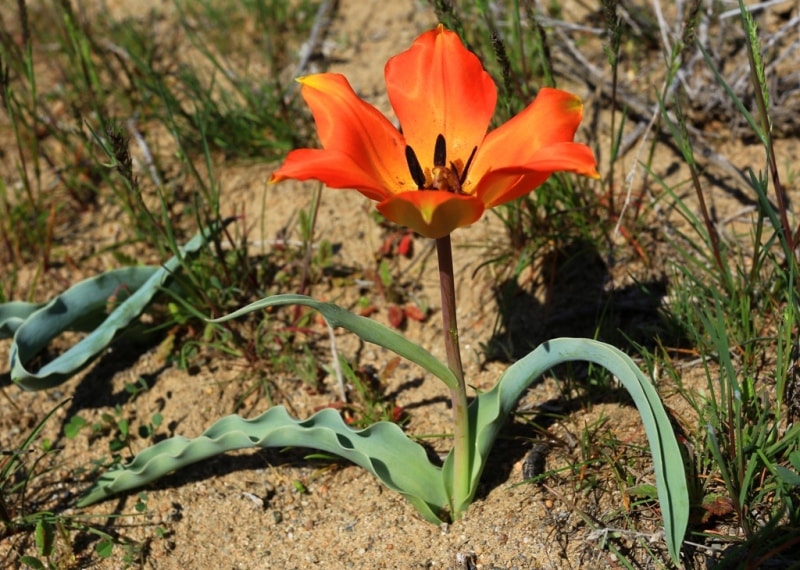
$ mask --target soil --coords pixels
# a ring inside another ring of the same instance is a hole
[[[618,393],[593,394],[580,388],[581,371],[576,377],[548,376],[533,386],[520,404],[520,414],[506,430],[486,470],[478,498],[462,520],[437,527],[421,519],[409,504],[355,465],[307,459],[301,450],[263,450],[232,453],[185,469],[147,487],[144,514],[136,513],[137,493],[127,494],[81,511],[91,523],[145,546],[130,565],[162,570],[194,568],[420,568],[543,569],[616,568],[620,564],[605,546],[609,541],[643,568],[668,565],[658,509],[654,502],[639,502],[600,457],[611,453],[611,439],[624,446],[636,484],[654,483],[641,422],[626,398]],[[0,447],[11,450],[43,414],[68,397],[42,434],[59,448],[52,487],[38,491],[58,503],[67,504],[85,488],[87,479],[78,470],[88,467],[108,442],[83,433],[71,441],[62,437],[63,424],[76,413],[94,423],[117,409],[134,424],[146,423],[156,411],[164,417],[160,434],[196,436],[218,418],[234,411],[253,373],[247,363],[217,354],[185,370],[165,359],[164,346],[116,344],[90,368],[53,391],[30,393],[5,385],[0,403]],[[466,376],[476,390],[487,390],[509,364],[486,358],[488,347],[514,339],[514,352],[523,351],[549,335],[593,335],[594,325],[573,308],[613,297],[625,306],[624,295],[642,281],[666,289],[667,267],[647,265],[621,235],[615,260],[582,256],[561,267],[562,290],[555,300],[521,292],[525,274],[505,297],[490,269],[477,270],[491,244],[506,239],[499,219],[487,214],[478,224],[454,234],[459,311]],[[341,0],[323,43],[327,70],[343,73],[365,99],[389,114],[382,73],[383,63],[437,21],[428,5],[411,1]],[[313,185],[265,184],[275,164],[219,164],[216,173],[229,211],[258,222],[262,235],[253,237],[266,254],[286,221],[311,202]],[[316,237],[336,244],[336,262],[347,267],[369,267],[387,234],[371,217],[373,205],[353,192],[324,190]],[[413,366],[402,363],[384,375],[385,391],[409,417],[405,429],[414,434],[449,433],[450,419],[445,388]],[[417,296],[433,308],[425,322],[409,321],[404,333],[442,359],[438,286],[430,244],[417,236],[414,255],[402,267]],[[287,405],[300,417],[338,401],[338,390],[332,377],[324,377],[321,391],[284,372],[275,382],[274,403]],[[76,220],[86,229],[80,241],[63,247],[82,249],[114,240],[118,230],[113,214],[100,206]],[[94,554],[97,537],[86,531],[73,535],[73,567],[120,568],[126,566],[119,549],[106,561]],[[744,205],[732,189],[743,189],[743,182],[720,170],[715,203],[719,218],[737,222]],[[338,351],[382,372],[392,356],[337,330]],[[598,91],[565,79],[585,101],[590,116],[576,139],[585,141],[588,128],[609,130],[607,109]],[[41,299],[103,267],[66,265],[35,296]],[[662,145],[654,162],[657,173],[673,184],[688,177],[674,151]],[[727,138],[716,149],[741,165],[763,163],[761,150]],[[659,300],[618,312],[616,326],[633,330],[637,320],[657,321]],[[0,541],[0,558],[16,568],[18,553],[35,552],[30,537]],[[687,404],[666,384],[661,389],[677,416],[694,429]],[[537,484],[524,482],[523,467],[543,460],[553,474]],[[264,394],[247,396],[238,412],[251,418],[270,406]],[[321,289],[312,292],[320,299],[356,299],[361,294],[352,284],[349,290]],[[796,139],[780,144],[781,166],[798,154]],[[144,377],[151,387],[132,400],[124,386]],[[705,383],[701,368],[686,366],[683,384]],[[622,172],[633,170],[639,158],[634,147],[620,162]],[[581,3],[568,3],[574,22],[589,17]],[[110,3],[108,9],[138,16],[133,3]],[[498,304],[504,301],[515,318],[497,324]],[[547,316],[548,329],[532,324],[525,314]],[[665,206],[664,223],[679,223],[678,217]],[[151,440],[133,439],[131,452],[144,448]],[[448,449],[446,441],[432,440],[435,453]],[[709,562],[699,554],[691,565],[704,568]],[[329,345],[321,342],[320,358],[330,358]],[[142,2],[153,9],[168,10],[167,4]],[[383,306],[374,318],[389,322]],[[35,277],[21,272],[22,283]]]

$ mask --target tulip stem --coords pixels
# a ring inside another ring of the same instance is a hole
[[[470,495],[470,475],[471,457],[466,389],[459,345],[451,239],[449,235],[436,239],[442,306],[442,325],[448,366],[456,376],[457,384],[455,388],[451,388],[450,393],[454,421],[453,474],[451,506],[453,519],[458,519],[463,511],[469,503]]]

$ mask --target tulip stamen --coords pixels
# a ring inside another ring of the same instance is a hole
[[[436,139],[434,151],[434,167],[442,168],[446,167],[446,142],[444,136],[441,134],[439,134]]]
[[[477,146],[475,146],[472,151],[464,167],[463,171],[459,177],[459,182],[461,186],[465,183],[468,171],[475,156],[477,151]]]
[[[446,140],[443,135],[439,134],[436,139],[434,150],[433,162],[434,166],[430,171],[431,175],[431,182],[429,186],[425,172],[420,163],[416,153],[410,145],[406,145],[405,154],[410,173],[419,190],[441,190],[457,194],[463,194],[462,187],[466,180],[468,171],[477,151],[477,145],[472,151],[461,173],[453,160],[447,166],[447,157]]]
[[[419,190],[424,190],[426,185],[426,178],[415,152],[411,146],[406,145],[405,150],[405,154],[410,173],[412,178],[417,185]]]
[[[439,134],[436,139],[434,151],[434,168],[431,170],[432,178],[431,188],[437,190],[442,190],[458,194],[462,194],[461,184],[456,165],[451,160],[450,167],[446,166],[446,142],[443,135]]]

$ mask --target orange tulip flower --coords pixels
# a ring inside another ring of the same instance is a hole
[[[375,108],[359,98],[342,74],[324,73],[299,78],[302,94],[314,117],[323,149],[298,149],[289,153],[283,165],[272,175],[270,182],[316,179],[333,188],[354,189],[378,203],[377,208],[387,218],[430,238],[441,238],[478,220],[485,210],[518,198],[542,184],[554,172],[561,170],[598,178],[594,155],[588,147],[572,140],[582,118],[582,103],[577,96],[557,89],[543,88],[527,108],[500,127],[487,133],[495,108],[497,94],[494,82],[474,54],[467,50],[457,35],[440,25],[416,39],[410,49],[390,59],[384,69],[389,99],[402,128],[402,133]]]

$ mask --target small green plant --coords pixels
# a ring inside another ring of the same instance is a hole
[[[109,558],[115,548],[124,550],[123,558],[132,562],[139,557],[141,545],[117,533],[106,532],[101,526],[92,524],[90,519],[78,513],[62,513],[62,507],[53,503],[52,489],[49,483],[50,465],[58,452],[49,441],[41,437],[41,432],[57,411],[68,402],[64,401],[55,407],[38,422],[15,450],[4,451],[0,465],[0,538],[11,543],[8,555],[14,558],[4,560],[6,564],[21,564],[33,569],[52,569],[69,567],[74,563],[73,538],[76,533],[83,533],[96,538],[95,551],[100,558]],[[73,434],[86,423],[74,415],[64,430]],[[146,513],[146,498],[142,492],[136,506],[137,513]],[[33,547],[33,554],[20,554],[32,551],[26,547],[30,541]]]
[[[403,409],[384,397],[383,376],[398,365],[399,358],[389,362],[380,372],[368,367],[362,367],[355,370],[345,358],[339,356],[339,365],[343,378],[343,383],[353,387],[348,398],[332,407],[338,408],[347,424],[355,428],[364,428],[381,421],[391,422],[402,426],[404,416]]]
[[[87,427],[90,431],[89,439],[92,441],[103,438],[108,440],[108,446],[111,458],[107,466],[116,465],[123,461],[123,450],[131,451],[131,441],[137,438],[144,440],[152,439],[156,434],[163,421],[163,416],[157,411],[136,426],[132,425],[132,419],[126,407],[117,404],[112,413],[103,412],[97,421],[90,422],[78,414],[72,415],[64,426],[64,434],[67,439],[73,440]],[[131,402],[135,399],[131,397]]]
[[[310,137],[310,121],[299,111],[300,103],[284,71],[295,66],[295,49],[312,24],[308,16],[316,10],[315,2],[300,1],[288,9],[284,2],[175,2],[177,20],[171,34],[159,34],[158,10],[116,21],[106,10],[84,12],[69,1],[20,2],[0,20],[0,101],[13,129],[16,148],[9,154],[17,180],[7,177],[0,181],[0,239],[5,243],[0,259],[12,266],[0,288],[0,301],[33,298],[38,286],[51,284],[50,266],[65,262],[61,233],[82,232],[74,223],[83,214],[104,209],[119,213],[120,237],[89,256],[112,256],[119,265],[135,265],[148,256],[164,259],[179,253],[181,244],[198,228],[216,227],[230,212],[220,213],[220,182],[213,167],[221,155],[231,159],[276,158]],[[272,261],[251,253],[252,229],[233,211],[238,223],[214,236],[208,250],[183,265],[178,279],[182,293],[164,313],[183,329],[175,335],[182,342],[256,359],[249,342],[253,320],[225,325],[209,325],[196,335],[198,315],[219,315],[274,291],[295,290],[293,270],[281,271],[280,254]],[[19,292],[15,269],[35,261],[38,267],[25,292]],[[328,250],[323,243],[312,263],[324,267]],[[252,28],[251,34],[220,34],[218,30]],[[286,249],[285,266],[292,263],[293,248]],[[141,155],[141,173],[133,162]]]
[[[699,428],[687,430],[695,452],[692,461],[696,475],[692,494],[699,513],[698,536],[710,542],[719,537],[703,530],[714,519],[724,520],[739,531],[740,536],[726,536],[722,539],[741,543],[722,564],[751,567],[795,561],[789,553],[796,550],[800,513],[793,483],[800,436],[792,401],[796,396],[796,336],[799,320],[797,236],[790,226],[784,186],[776,162],[768,90],[757,31],[750,11],[739,2],[749,64],[750,83],[754,93],[756,115],[752,115],[717,68],[707,49],[697,44],[714,77],[765,150],[765,173],[745,168],[748,185],[757,203],[743,230],[723,234],[708,205],[709,189],[704,187],[684,107],[688,101],[681,95],[669,106],[660,98],[662,120],[689,168],[691,185],[698,204],[694,207],[661,181],[664,193],[671,198],[690,230],[678,233],[671,244],[679,259],[674,268],[676,277],[669,314],[701,356],[705,382],[701,389],[688,389],[671,359],[664,358],[672,379],[697,416]]]

